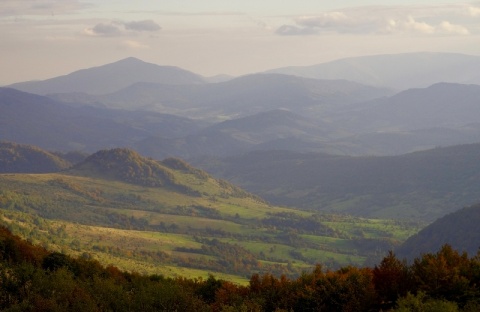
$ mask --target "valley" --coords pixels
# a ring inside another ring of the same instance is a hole
[[[404,250],[402,244],[437,219],[480,201],[478,196],[480,115],[477,111],[480,91],[473,71],[438,81],[424,68],[424,79],[411,79],[416,71],[406,65],[404,69],[389,73],[385,61],[394,59],[406,64],[428,59],[428,65],[447,61],[449,69],[459,72],[476,59],[465,55],[415,53],[342,60],[313,68],[291,68],[222,79],[214,81],[177,67],[161,66],[130,58],[42,81],[19,83],[0,89],[0,200],[2,224],[33,243],[73,256],[97,259],[104,265],[112,264],[123,270],[177,277],[207,277],[210,273],[230,281],[245,284],[253,273],[297,277],[320,263],[325,269],[374,265],[390,250]],[[366,71],[345,78],[344,71],[359,64]]]
[[[205,172],[194,168],[180,160],[170,159],[158,162],[147,159],[130,150],[115,149],[96,153],[81,163],[59,173],[37,174],[16,174],[6,173],[0,175],[0,203],[2,207],[2,224],[31,241],[50,249],[77,256],[93,257],[105,264],[114,264],[122,269],[136,271],[145,274],[160,274],[168,276],[206,276],[208,272],[233,281],[246,281],[252,273],[285,274],[292,277],[309,270],[319,262],[332,269],[347,265],[361,265],[372,263],[390,249],[394,248],[422,227],[423,222],[378,220],[312,212],[273,206],[227,182],[213,178]],[[125,168],[126,177],[118,170],[118,166]]]

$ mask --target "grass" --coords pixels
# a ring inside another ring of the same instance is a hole
[[[143,273],[206,278],[211,273],[218,277],[245,284],[249,272],[264,272],[298,274],[313,267],[314,263],[322,263],[330,269],[350,264],[362,265],[371,254],[369,249],[362,250],[358,243],[358,239],[369,239],[380,244],[387,239],[393,242],[401,242],[421,228],[419,224],[331,215],[320,216],[321,223],[329,227],[331,232],[319,234],[286,225],[264,226],[261,219],[269,218],[271,214],[290,213],[306,220],[312,217],[312,213],[289,208],[272,206],[211,178],[201,179],[192,174],[175,172],[176,180],[199,192],[193,195],[179,192],[160,187],[146,187],[105,179],[65,174],[0,174],[0,207],[3,220],[14,232],[51,250],[63,251],[72,255],[91,256],[106,265],[113,264],[121,269]],[[243,248],[234,252],[245,252],[249,258],[252,254],[261,266],[250,269],[246,265],[236,269],[229,268],[229,262],[243,259],[241,255],[229,259],[235,245]],[[227,245],[210,246],[206,240],[220,240]]]

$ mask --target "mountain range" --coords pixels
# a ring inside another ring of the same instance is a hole
[[[274,109],[286,109],[299,114],[314,117],[321,117],[325,112],[337,110],[346,105],[377,98],[393,94],[389,89],[371,87],[344,80],[322,80],[275,74],[253,74],[218,83],[179,85],[173,85],[143,82],[139,82],[113,93],[97,96],[75,93],[71,94],[65,93],[51,95],[55,99],[72,103],[85,103],[91,105],[104,105],[111,108],[119,108],[131,110],[141,109],[173,114],[191,118],[212,120],[217,122],[246,116]]]
[[[132,58],[42,81],[12,85],[16,88],[48,95],[51,100],[13,92],[6,98],[6,91],[2,91],[3,103],[23,102],[5,109],[2,126],[11,130],[0,130],[0,139],[36,145],[52,150],[81,150],[91,152],[99,149],[126,146],[156,158],[171,156],[190,158],[204,155],[223,156],[255,150],[284,149],[305,152],[323,152],[344,155],[395,155],[442,146],[477,142],[480,134],[478,106],[479,86],[463,84],[457,82],[474,82],[475,57],[455,54],[421,53],[417,54],[383,55],[343,60],[321,65],[338,69],[321,72],[340,72],[348,64],[362,71],[373,73],[381,80],[416,81],[411,77],[422,77],[435,84],[396,93],[385,87],[380,88],[345,80],[329,80],[272,73],[262,73],[233,78],[227,81],[212,83],[200,76],[181,69],[156,65]],[[448,79],[439,74],[449,69],[454,74]],[[340,78],[355,80],[355,74]],[[462,71],[467,78],[458,78]],[[36,105],[31,109],[25,109],[29,105]]]
[[[270,70],[271,73],[279,73],[318,79],[346,79],[364,84],[392,88],[399,91],[411,88],[424,88],[436,83],[441,82],[468,84],[480,84],[480,57],[476,56],[454,53],[438,53],[424,52],[418,53],[375,55],[341,59],[316,65],[279,68]]]

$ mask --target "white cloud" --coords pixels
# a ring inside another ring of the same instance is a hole
[[[396,33],[408,33],[428,35],[467,35],[471,33],[466,27],[457,24],[453,24],[448,21],[443,21],[437,25],[433,25],[423,22],[416,21],[413,17],[409,16],[407,19],[401,20],[397,20],[391,19],[386,22],[385,33],[395,34]]]
[[[151,20],[144,20],[142,21],[132,21],[130,22],[114,21],[106,23],[97,23],[94,27],[85,29],[84,32],[85,34],[95,36],[122,36],[127,35],[132,33],[148,31],[149,32],[155,32],[161,30],[161,28],[158,24]]]
[[[438,27],[438,32],[447,34],[451,34],[466,35],[470,34],[469,30],[463,26],[459,25],[451,24],[451,23],[447,21],[443,21]]]
[[[374,6],[350,8],[345,10],[322,13],[314,16],[303,16],[293,17],[293,24],[284,24],[278,28],[275,33],[281,35],[307,35],[328,33],[347,34],[386,34],[436,35],[469,35],[475,26],[470,19],[465,19],[465,10],[469,8],[470,15],[480,14],[480,10],[466,5],[439,5],[437,6]]]
[[[468,11],[469,15],[473,17],[477,17],[480,16],[480,7],[468,7]]]
[[[419,33],[424,34],[431,34],[435,33],[435,27],[432,26],[425,22],[421,22],[417,21],[411,16],[408,16],[406,20],[399,23],[398,23],[400,30],[407,32]]]

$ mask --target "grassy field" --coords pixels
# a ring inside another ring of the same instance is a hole
[[[284,274],[295,276],[309,270],[318,262],[331,269],[352,264],[361,266],[368,259],[378,258],[420,229],[424,224],[409,223],[387,220],[379,220],[330,215],[321,215],[289,208],[275,207],[228,184],[210,177],[171,170],[177,182],[188,185],[189,193],[181,192],[162,187],[147,187],[115,180],[69,173],[49,174],[0,174],[0,204],[2,223],[10,227],[13,232],[47,248],[82,257],[92,257],[106,265],[112,264],[122,269],[143,273],[206,278],[210,274],[240,283],[245,283],[251,274],[269,272],[277,275]]]

